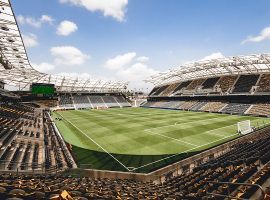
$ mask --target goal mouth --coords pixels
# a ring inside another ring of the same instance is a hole
[[[237,123],[237,129],[239,134],[243,135],[248,134],[253,131],[253,130],[251,126],[251,121],[249,120],[243,120],[245,121],[241,121]]]

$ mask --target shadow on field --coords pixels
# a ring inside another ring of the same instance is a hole
[[[190,156],[199,153],[197,152],[193,152],[191,153],[186,153],[175,155],[176,156],[166,154],[164,155],[134,155],[112,154],[112,155],[127,167],[131,169],[133,168],[137,168],[150,163],[153,163],[153,164],[140,168],[134,171],[138,173],[148,173],[155,170],[181,160]],[[76,161],[81,168],[96,169],[104,170],[121,171],[127,171],[127,169],[125,168],[113,158],[105,152],[100,152],[81,148],[73,145],[72,149],[72,153]],[[152,162],[157,161],[163,159],[164,160],[154,163]],[[172,156],[170,159],[166,157]]]

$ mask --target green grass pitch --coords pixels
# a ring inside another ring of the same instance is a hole
[[[253,126],[263,125],[270,122],[267,118],[221,114],[173,110],[156,109],[146,108],[126,108],[120,109],[115,108],[105,110],[75,110],[54,112],[53,117],[62,117],[62,121],[55,120],[57,126],[64,138],[66,142],[72,144],[72,151],[75,158],[79,165],[90,168],[112,170],[142,172],[148,172],[189,156],[206,149],[233,139],[239,137],[237,133],[237,122],[250,119]]]

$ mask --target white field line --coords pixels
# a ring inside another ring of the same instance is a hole
[[[86,134],[79,128],[67,119],[66,119],[59,113],[60,116],[67,121],[78,130],[83,134],[94,143],[99,147],[110,156],[115,160],[122,166],[127,170],[130,171],[132,171],[121,162],[110,153],[100,145],[94,140]]]
[[[157,127],[146,129],[143,131],[147,131],[149,130],[162,128],[167,127],[176,126],[190,124],[200,122],[206,121],[210,121],[214,119],[220,118],[220,119],[230,118],[233,116],[225,116],[227,117],[223,117],[221,118],[222,117],[217,117],[209,119],[199,120],[188,122],[178,124],[177,122],[174,124],[163,126]]]
[[[183,123],[182,124],[181,121],[178,121],[173,124],[175,125],[167,125],[170,126],[179,125],[180,122],[181,124],[182,125],[183,124],[194,123],[192,121]],[[196,122],[201,121],[206,121],[204,120],[196,120],[198,118],[197,116],[199,115],[194,115],[195,117],[188,118],[191,119],[189,120],[195,119],[196,121]],[[213,117],[215,118],[211,118],[211,119],[215,119],[220,117]],[[207,120],[209,120],[208,118]]]
[[[232,134],[234,135],[227,136],[217,140],[213,141],[209,143],[204,144],[200,146],[195,147],[182,152],[180,152],[176,154],[172,155],[162,159],[158,160],[155,161],[141,166],[133,169],[133,170],[130,171],[134,171],[141,168],[151,165],[155,163],[157,163],[161,161],[165,160],[169,158],[171,158],[183,153],[187,153],[196,149],[198,149],[204,146],[206,146],[213,143],[223,140],[227,138],[229,138],[233,136],[237,135],[239,134]]]
[[[221,129],[233,126],[236,126],[236,124],[231,124],[233,125],[230,125],[218,128],[207,131],[203,133],[200,134],[207,134],[208,133],[209,134],[216,135],[220,136],[222,134],[218,133],[211,133],[211,132]],[[255,120],[251,120],[251,122],[253,121],[257,121]]]
[[[150,114],[152,113],[140,114],[129,114],[123,113],[119,113],[116,115],[125,116],[136,116],[140,117],[149,116],[154,116],[152,115],[157,116],[161,116],[165,114],[158,114],[156,113],[152,114],[154,113]]]
[[[163,113],[152,113],[138,114],[123,113],[119,113],[116,115],[129,116],[137,116],[141,117],[148,116],[161,116],[165,114]]]
[[[179,140],[179,139],[168,136],[161,134],[153,132],[150,130],[143,130],[148,134],[153,135],[157,135],[167,138],[177,141],[183,143],[194,146],[198,146],[197,147],[199,146],[194,144],[181,140]]]
[[[149,116],[153,116],[153,113],[148,113],[140,114],[142,113],[138,114],[132,113],[122,112],[124,113],[117,113],[116,115],[127,117],[134,116],[140,117]],[[197,116],[199,116],[191,112],[185,111],[185,116],[191,116],[191,117],[190,119],[194,119],[198,118]],[[114,112],[111,112],[111,110],[102,110],[102,112],[106,112],[112,114],[113,116],[111,117],[115,116]],[[164,113],[158,112],[159,113],[154,113],[155,116],[160,116],[164,115]],[[86,112],[88,111],[80,110],[76,110],[79,112]],[[171,116],[178,113],[175,112],[173,113],[171,114],[173,115],[168,114]],[[178,111],[176,110],[170,110],[173,111]],[[102,117],[104,116],[100,116],[98,117]],[[109,118],[112,116],[108,116]],[[86,114],[89,116],[91,115]],[[192,117],[192,116],[194,116],[196,117]]]
[[[142,116],[147,115],[147,116],[149,115],[153,115],[154,114],[148,113],[141,115],[143,114],[137,114],[123,113],[117,113],[117,115],[124,116]],[[114,116],[115,116],[114,112],[112,112],[108,110],[102,110],[102,112],[106,112]],[[87,112],[83,110],[82,110],[78,110],[78,112]],[[89,116],[92,116],[90,115],[86,114]],[[158,114],[161,115],[163,114]],[[99,116],[102,117],[104,116]]]
[[[101,116],[97,116],[95,117],[103,118],[105,117],[109,119],[114,118],[118,115],[118,116],[129,117],[136,117],[143,118],[149,116],[153,116],[153,114],[153,113],[138,114],[124,113],[119,113],[115,114],[111,112],[106,110],[101,110],[104,112],[110,113],[112,115],[110,116],[105,116],[99,115]],[[196,115],[192,114],[186,116],[196,116],[194,117],[190,117],[190,119],[197,119]],[[154,115],[157,116],[161,116],[165,114],[163,113],[155,113]],[[77,111],[80,112],[85,112],[87,111],[79,110]],[[75,120],[77,119],[81,119],[79,118],[74,118]],[[87,116],[92,116],[88,114],[87,114]]]
[[[66,119],[69,123],[70,123],[87,137],[96,144],[104,151],[108,154],[120,164],[127,170],[132,172],[136,170],[153,164],[159,162],[176,156],[182,153],[187,153],[194,150],[208,145],[225,139],[239,134],[235,134],[228,136],[222,138],[202,145],[201,146],[197,146],[193,148],[187,150],[167,157],[150,163],[146,164],[136,168],[130,169],[132,167],[127,167],[102,147],[98,144],[82,131],[73,124]],[[154,128],[146,129],[144,131],[152,132],[149,130],[153,129],[156,129],[164,127],[168,127],[172,126],[185,124],[194,123],[194,122],[190,122],[179,124],[178,125],[176,121],[175,125],[171,125],[158,127]],[[222,128],[219,128],[207,131],[201,134],[203,134],[208,133],[216,130],[224,128],[225,127],[220,127]],[[201,121],[205,121],[214,119],[219,118],[217,117],[215,118],[213,118],[205,120],[197,120],[196,122]],[[179,139],[171,138],[172,139],[178,140]],[[220,118],[222,119],[227,118],[227,117],[223,117],[225,118]],[[220,133],[215,135],[219,135],[220,137]],[[60,113],[58,114],[61,116],[62,116]],[[227,126],[232,126],[235,124]],[[233,116],[228,116],[228,117],[232,117]],[[151,115],[153,114],[149,114],[147,115]],[[163,135],[159,134],[162,136],[165,136]],[[164,137],[168,137],[170,136],[166,136]],[[124,113],[123,115],[125,115]],[[130,115],[129,113],[128,115]],[[183,142],[182,140],[181,142]]]
[[[209,120],[209,121],[217,119],[231,118],[234,116],[229,115],[231,116],[220,117],[216,117],[208,119],[200,120],[196,120],[195,122],[207,121]],[[181,125],[185,124],[194,123],[194,122],[195,121],[190,121],[192,122],[180,123],[182,122],[177,122],[173,125]]]
[[[124,112],[120,114],[127,115],[137,116],[152,115],[164,115],[164,112],[160,112],[148,113],[130,113]],[[175,115],[181,113],[179,112],[180,113],[174,112],[169,112],[165,114],[171,115]],[[194,113],[193,113],[187,113],[185,114],[194,115]],[[171,110],[169,111],[173,111],[175,110]]]
[[[204,134],[209,134],[216,135],[220,136],[220,133],[211,133],[211,132],[222,129],[233,126],[236,126],[236,124],[231,124],[233,125],[230,125],[218,128],[207,131],[204,132],[199,135]]]

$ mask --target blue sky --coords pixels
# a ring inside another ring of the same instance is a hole
[[[33,66],[44,72],[54,74],[64,74],[73,76],[109,79],[119,79],[130,82],[130,89],[153,87],[141,81],[152,74],[176,67],[186,62],[209,58],[270,52],[270,0],[264,0],[152,0],[22,0],[11,0],[27,49],[28,55]]]

